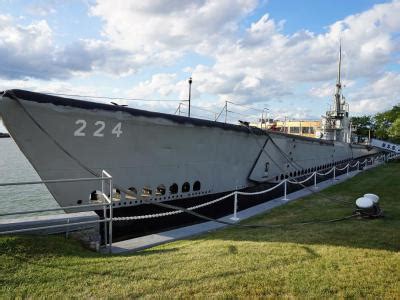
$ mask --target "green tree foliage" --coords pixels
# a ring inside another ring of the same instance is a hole
[[[372,116],[368,116],[364,115],[366,116],[356,117],[352,117],[351,120],[352,124],[356,129],[356,134],[360,136],[368,136],[370,130],[372,131],[375,129],[373,117]]]
[[[389,139],[393,141],[398,141],[400,137],[398,130],[396,132],[398,121],[396,120],[400,118],[400,105],[396,105],[390,110],[380,113],[376,114],[374,117],[376,130],[375,132],[375,136],[380,139]]]
[[[400,117],[398,117],[392,124],[388,130],[388,134],[392,141],[396,143],[400,143]]]
[[[374,116],[369,116],[351,117],[352,124],[356,127],[356,135],[361,136],[367,137],[369,135],[369,131],[371,131],[371,136],[380,139],[385,140],[389,140],[396,143],[400,143],[400,105],[396,105],[391,109],[385,112],[379,113]]]

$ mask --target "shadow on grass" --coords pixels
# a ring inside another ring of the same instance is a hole
[[[301,228],[250,229],[244,228],[228,229],[200,237],[203,240],[247,241],[265,243],[263,242],[284,243],[292,243],[304,245],[317,245],[315,244],[357,248],[376,249],[396,252],[400,250],[400,241],[399,234],[400,222],[386,222],[382,220],[356,220],[352,221],[345,221],[341,224],[330,224],[301,226]]]
[[[249,241],[258,242],[275,242],[294,243],[306,245],[317,244],[394,251],[400,251],[400,186],[399,182],[400,174],[400,162],[394,162],[368,171],[360,174],[350,180],[331,187],[322,192],[274,209],[270,212],[242,222],[242,224],[285,224],[316,220],[328,220],[348,216],[352,214],[355,208],[355,199],[366,193],[373,193],[381,196],[380,205],[385,213],[385,217],[378,219],[361,219],[357,218],[331,223],[320,223],[309,225],[299,225],[270,228],[262,228],[252,229],[248,228],[232,227],[203,236],[198,238],[209,240]],[[347,205],[341,205],[333,203],[328,198],[332,200],[348,200]]]

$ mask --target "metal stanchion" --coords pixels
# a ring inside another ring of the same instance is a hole
[[[286,201],[290,199],[287,198],[287,179],[285,179],[284,182],[284,198],[282,200]]]
[[[113,187],[111,178],[109,182],[110,186],[110,212],[109,229],[109,238],[108,236],[109,242],[109,253],[112,254],[112,234],[113,210]]]
[[[237,213],[238,199],[238,195],[236,190],[234,193],[234,210],[233,217],[229,218],[234,221],[238,221],[240,219],[237,217]]]

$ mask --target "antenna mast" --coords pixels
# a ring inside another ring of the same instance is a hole
[[[188,104],[188,117],[190,117],[191,109],[191,89],[192,81],[192,77],[190,77],[188,81],[189,85],[189,89],[188,102],[189,106]]]
[[[341,82],[341,60],[342,56],[341,49],[341,42],[340,40],[339,56],[338,73],[336,86],[335,101],[335,107],[338,115],[341,109],[341,87],[342,89]]]

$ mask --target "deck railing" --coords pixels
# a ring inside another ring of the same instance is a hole
[[[52,183],[81,182],[90,181],[101,181],[101,203],[97,203],[80,205],[66,206],[55,208],[7,212],[8,213],[0,213],[0,217],[7,216],[11,216],[57,211],[68,210],[72,210],[76,212],[80,212],[89,210],[103,208],[104,219],[100,219],[91,221],[85,221],[71,222],[68,218],[66,224],[54,224],[43,226],[29,226],[26,228],[10,230],[0,231],[0,235],[31,232],[59,228],[66,228],[67,233],[70,227],[80,225],[99,224],[104,223],[104,243],[105,247],[108,247],[110,252],[112,248],[112,233],[113,211],[113,191],[112,176],[104,170],[101,173],[101,177],[95,178],[84,178],[62,179],[22,182],[0,183],[0,187],[14,186],[33,185]],[[107,209],[109,213],[107,218]],[[108,187],[107,192],[104,190]]]
[[[250,192],[234,191],[219,198],[194,206],[185,209],[190,211],[214,204],[233,196],[234,199],[233,204],[233,215],[230,219],[233,221],[238,221],[237,213],[238,209],[238,195],[249,195],[247,196],[264,194],[272,191],[283,185],[283,196],[282,200],[286,201],[290,199],[287,198],[287,187],[288,183],[295,184],[303,184],[313,178],[314,178],[314,189],[318,189],[317,182],[317,176],[325,176],[333,172],[332,180],[337,180],[336,171],[338,170],[342,171],[346,169],[346,174],[349,175],[351,168],[357,167],[356,171],[359,171],[362,165],[366,165],[368,162],[372,163],[383,162],[399,157],[399,154],[383,154],[376,157],[368,158],[362,161],[363,162],[358,161],[353,164],[349,163],[341,169],[334,165],[330,170],[325,173],[314,172],[307,178],[301,181],[292,180],[289,178],[284,179],[274,186],[266,190],[254,192]],[[144,215],[117,217],[113,218],[114,221],[128,221],[146,219],[163,217],[180,214],[186,212],[183,210],[173,210],[168,212]]]

